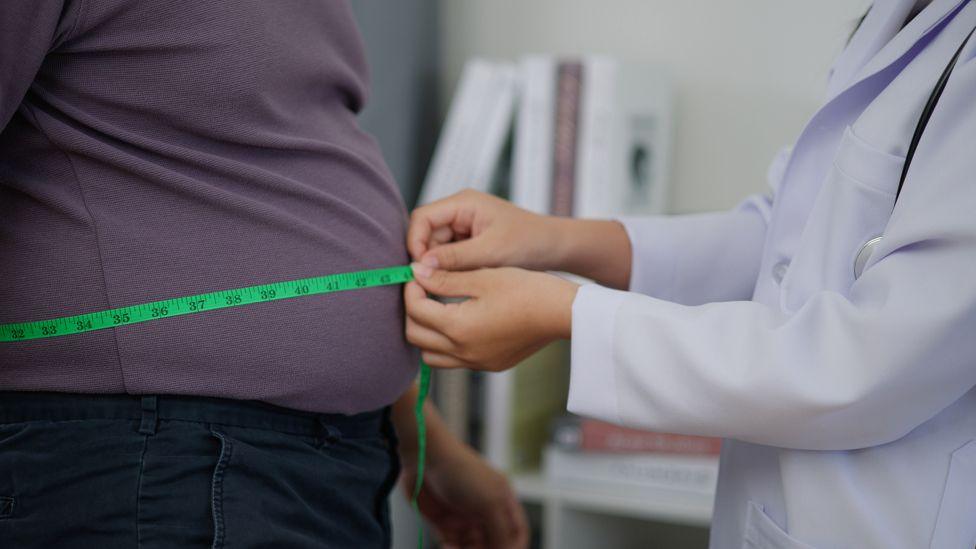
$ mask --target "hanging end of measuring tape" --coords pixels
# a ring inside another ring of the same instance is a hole
[[[424,404],[429,392],[431,371],[429,366],[421,359],[420,366],[420,376],[418,394],[414,411],[417,428],[417,436],[418,448],[416,477],[411,504],[415,511],[418,519],[418,549],[423,549],[424,544],[423,535],[423,523],[419,505],[419,497],[423,484],[426,456],[426,424],[424,414]]]

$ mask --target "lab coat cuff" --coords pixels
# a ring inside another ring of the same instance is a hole
[[[579,289],[573,304],[570,383],[567,408],[570,412],[619,423],[618,402],[615,367],[613,359],[613,350],[616,313],[626,293],[609,289],[593,284],[587,284]]]
[[[617,219],[623,226],[629,238],[632,250],[631,273],[628,287],[630,291],[655,296],[666,295],[670,290],[674,273],[672,268],[675,263],[674,243],[676,239],[674,233],[675,217],[652,216],[650,217],[623,217]]]

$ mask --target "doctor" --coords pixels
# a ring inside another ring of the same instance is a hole
[[[878,0],[832,69],[826,100],[790,149],[783,150],[769,169],[770,195],[753,197],[731,212],[612,221],[570,220],[534,215],[489,196],[467,191],[415,211],[407,237],[418,280],[404,289],[408,313],[407,335],[432,366],[503,370],[555,338],[573,339],[569,411],[651,429],[725,437],[711,540],[713,548],[973,548],[976,543],[976,39],[965,41],[976,24],[976,1],[936,0],[926,5],[907,0]],[[959,56],[915,148],[900,194],[898,188],[916,127],[937,82],[956,52]],[[580,287],[542,270],[572,271],[597,281]],[[427,294],[472,298],[445,305]]]

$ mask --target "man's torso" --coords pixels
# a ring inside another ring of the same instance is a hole
[[[403,264],[404,207],[374,140],[359,129],[355,117],[366,97],[366,70],[359,36],[345,2],[134,2],[119,0],[68,2],[52,46],[20,107],[0,137],[0,323],[46,319],[179,296],[332,273]],[[389,287],[265,303],[84,334],[0,346],[0,389],[191,394],[262,400],[287,407],[324,412],[359,412],[391,403],[415,374],[412,355],[403,338],[399,288]]]

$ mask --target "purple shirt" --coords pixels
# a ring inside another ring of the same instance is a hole
[[[236,0],[228,3],[205,0],[2,0],[0,14],[0,323],[48,319],[197,293],[404,263],[405,208],[375,141],[358,127],[356,117],[368,90],[363,48],[347,3],[334,0]],[[416,357],[403,338],[400,287],[384,287],[250,305],[57,338],[0,344],[0,390],[39,390],[96,393],[171,393],[260,400],[302,410],[351,413],[375,409],[395,401],[415,375]]]

